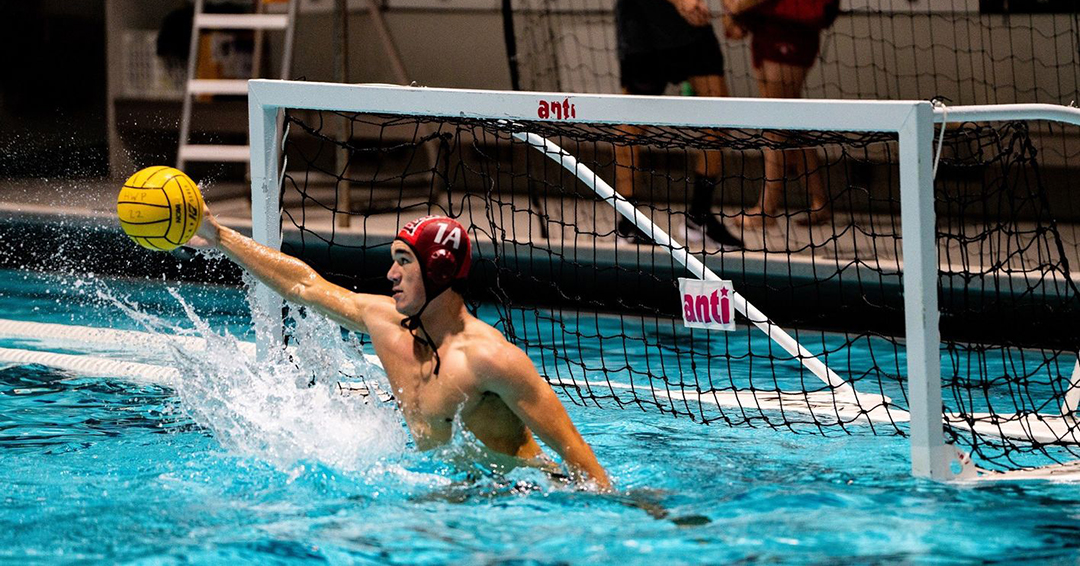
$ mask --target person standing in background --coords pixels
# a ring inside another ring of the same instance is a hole
[[[727,14],[723,18],[726,38],[738,40],[750,34],[752,63],[761,97],[769,98],[801,98],[807,74],[819,55],[822,30],[831,26],[838,12],[838,0],[722,0]],[[786,150],[791,160],[785,161],[785,150],[767,149],[764,153],[764,186],[756,206],[744,213],[743,227],[761,227],[774,222],[784,202],[785,177],[789,170],[804,180],[809,208],[807,216],[798,223],[821,224],[831,220],[831,211],[817,153],[814,149]],[[771,140],[782,144],[784,137],[770,133]]]
[[[618,0],[615,11],[621,86],[625,94],[662,96],[668,85],[688,81],[696,96],[728,96],[728,91],[724,76],[723,58],[716,34],[711,25],[712,15],[704,0]],[[713,195],[720,176],[721,156],[718,151],[695,153],[693,187],[686,218],[686,237],[689,243],[700,243],[707,240],[718,246],[741,247],[743,243],[728,230],[712,212]],[[634,172],[640,160],[640,145],[632,144],[616,145],[615,185],[618,192],[629,199],[634,197]],[[639,230],[626,218],[620,217],[615,227],[619,240],[635,244],[652,244],[651,239]],[[625,131],[633,137],[640,137],[641,129],[634,126],[625,126]]]

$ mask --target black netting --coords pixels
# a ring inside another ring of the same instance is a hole
[[[701,422],[773,428],[810,434],[904,434],[908,431],[898,156],[895,136],[881,133],[780,132],[361,115],[289,111],[283,200],[284,250],[302,257],[334,281],[359,291],[388,292],[389,244],[400,225],[426,213],[447,214],[467,225],[476,249],[468,296],[473,308],[531,355],[547,380],[573,403],[595,407],[655,411]],[[1061,412],[1078,345],[1074,327],[1080,305],[1070,265],[1077,254],[1075,238],[1056,223],[1054,196],[1047,193],[1029,127],[1016,123],[992,127],[966,125],[946,130],[936,185],[942,321],[942,375],[949,440],[974,453],[980,466],[1008,470],[1077,456],[1071,421],[1057,419],[1053,427],[1031,424]],[[852,387],[828,385],[742,317],[736,332],[689,330],[682,325],[677,278],[690,276],[668,249],[621,238],[616,212],[573,174],[514,134],[535,133],[553,142],[636,202],[642,212],[710,267]],[[700,202],[743,243],[726,247],[694,237]],[[762,211],[759,197],[767,181],[773,189],[773,202]],[[779,177],[766,179],[764,162],[778,163]]]
[[[821,33],[820,51],[807,77],[804,95],[811,98],[884,99],[927,99],[938,95],[954,104],[990,104],[1036,102],[1063,104],[1080,99],[1080,19],[1074,6],[1050,2],[1005,3],[990,1],[945,0],[931,3],[886,2],[842,3],[839,17]],[[615,0],[503,0],[509,64],[521,91],[621,93],[617,47]],[[712,26],[720,41],[727,84],[735,96],[758,96],[757,80],[752,69],[750,38],[726,39],[719,1],[706,1],[713,14]],[[1023,13],[1024,8],[1041,8],[1040,13]]]

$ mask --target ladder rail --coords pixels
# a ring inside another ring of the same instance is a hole
[[[291,69],[295,31],[295,24],[297,13],[299,0],[288,0],[287,17],[288,22],[285,31],[280,78],[284,80],[290,80]]]
[[[298,0],[288,0],[285,14],[269,14],[260,12],[251,14],[209,14],[204,12],[206,0],[195,0],[191,37],[189,48],[187,74],[182,105],[176,163],[177,168],[183,170],[188,162],[234,162],[247,161],[237,158],[241,150],[248,151],[249,145],[209,144],[191,144],[193,107],[195,96],[207,94],[220,94],[242,96],[247,96],[247,79],[197,79],[201,34],[202,30],[225,29],[247,29],[255,31],[258,64],[253,60],[252,78],[257,78],[261,68],[262,35],[267,30],[280,30],[284,32],[280,78],[287,79],[291,71]],[[259,10],[264,7],[260,1]]]
[[[187,77],[182,105],[181,119],[179,137],[179,145],[177,155],[177,169],[184,170],[183,148],[187,143],[190,136],[190,125],[193,97],[191,90],[192,86],[192,81],[196,75],[198,60],[198,46],[200,35],[200,29],[194,23],[193,19],[188,58]],[[202,12],[204,7],[204,0],[195,0],[194,12],[196,16]]]

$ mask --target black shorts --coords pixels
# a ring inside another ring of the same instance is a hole
[[[714,75],[723,77],[724,71],[723,57],[715,33],[700,34],[693,43],[682,47],[643,53],[630,53],[620,59],[620,84],[629,94],[646,95],[662,95],[668,84],[678,84],[690,77]]]

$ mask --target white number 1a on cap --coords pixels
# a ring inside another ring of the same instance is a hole
[[[445,246],[446,245],[451,245],[455,250],[459,248],[461,236],[461,229],[457,226],[446,235],[446,231],[448,224],[444,223],[440,223],[434,239],[437,244]],[[446,237],[444,238],[444,233]]]

